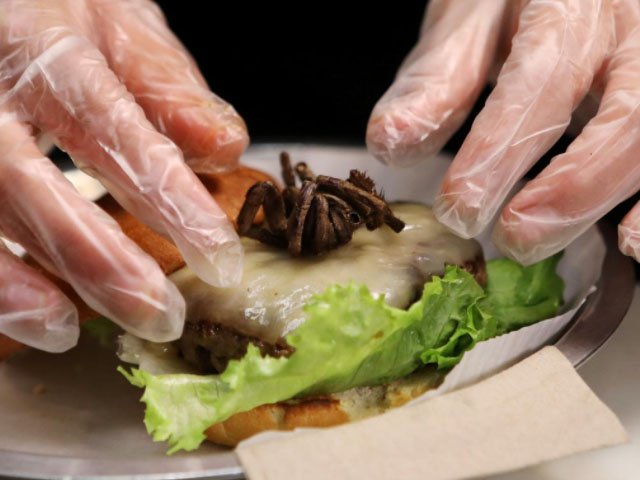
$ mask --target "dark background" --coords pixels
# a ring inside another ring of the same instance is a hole
[[[425,6],[424,0],[399,2],[395,8],[368,5],[347,9],[344,3],[302,3],[283,5],[276,2],[208,2],[210,15],[193,8],[185,8],[185,2],[166,0],[157,2],[163,9],[171,27],[196,59],[212,90],[232,104],[246,121],[253,141],[312,139],[316,141],[363,142],[368,115],[376,101],[391,83],[396,69],[415,41]]]

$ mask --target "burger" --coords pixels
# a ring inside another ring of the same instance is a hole
[[[183,336],[173,343],[155,344],[124,333],[119,340],[119,358],[134,367],[118,368],[133,385],[144,389],[145,425],[155,440],[168,442],[171,452],[196,449],[205,439],[230,447],[260,431],[329,426],[365,418],[399,406],[439,384],[444,376],[476,343],[553,316],[562,302],[563,282],[555,272],[558,255],[527,268],[505,259],[485,262],[479,243],[459,238],[439,224],[428,206],[407,202],[387,202],[368,176],[353,170],[347,180],[315,175],[306,164],[292,165],[286,153],[281,158],[284,186],[260,171],[242,167],[232,172],[201,177],[202,181],[240,231],[245,252],[245,266],[241,284],[231,288],[216,288],[201,281],[186,265],[175,245],[128,215],[110,196],[97,202],[120,224],[124,232],[152,256],[180,290],[188,306]],[[77,299],[84,320],[98,317]]]

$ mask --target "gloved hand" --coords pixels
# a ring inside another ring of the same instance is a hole
[[[244,124],[233,108],[211,93],[189,54],[169,30],[156,4],[146,0],[6,0],[0,2],[0,234],[18,243],[51,272],[69,282],[88,305],[135,334],[154,341],[168,341],[180,336],[184,319],[184,300],[154,261],[125,236],[114,221],[92,203],[84,200],[36,146],[35,135],[41,131],[51,135],[84,171],[100,179],[114,197],[133,214],[174,241],[193,270],[206,282],[221,286],[233,284],[241,275],[242,249],[234,229],[188,166],[200,172],[232,167],[248,142]],[[63,351],[76,344],[78,334],[77,314],[71,302],[49,281],[3,249],[0,253],[0,331],[25,343],[50,351]]]
[[[640,0],[537,0],[523,1],[489,0],[471,2],[464,0],[435,0],[429,6],[420,40],[401,68],[393,85],[377,104],[370,119],[367,139],[370,150],[389,164],[406,165],[437,152],[461,124],[493,70],[501,67],[494,89],[446,175],[434,207],[438,219],[465,238],[479,234],[500,209],[514,185],[568,127],[573,111],[589,93],[600,100],[599,110],[567,150],[553,159],[549,166],[510,200],[502,210],[493,238],[504,253],[526,264],[533,263],[562,249],[617,204],[640,189],[640,162],[636,159],[640,148]],[[640,261],[640,206],[636,206],[619,226],[620,250]]]

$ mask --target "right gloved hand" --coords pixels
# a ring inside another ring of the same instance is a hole
[[[433,210],[439,220],[464,238],[474,237],[483,231],[500,211],[492,239],[505,254],[527,265],[557,253],[618,204],[640,190],[640,168],[636,157],[640,147],[640,4],[639,0],[433,0],[429,5],[420,40],[399,71],[395,82],[374,108],[368,128],[368,146],[373,153],[390,164],[409,165],[438,151],[466,117],[492,70],[500,69],[496,84],[446,174]],[[568,149],[504,204],[514,186],[566,130],[576,109],[588,94],[599,101],[598,109]],[[640,204],[636,205],[618,227],[620,251],[640,261]]]
[[[6,0],[0,2],[0,234],[20,244],[48,270],[68,282],[89,306],[135,334],[154,341],[168,341],[180,336],[184,319],[184,300],[156,263],[125,236],[114,221],[92,203],[84,200],[51,162],[39,152],[34,139],[37,132],[47,133],[73,158],[77,166],[100,180],[121,204],[141,220],[172,239],[191,268],[206,282],[224,287],[240,280],[243,251],[232,225],[187,165],[197,171],[209,172],[233,167],[248,142],[245,126],[232,107],[211,93],[191,57],[168,28],[157,6],[149,0]],[[5,250],[0,248],[0,331],[22,342],[54,353],[76,345],[78,333],[76,308],[55,285]]]

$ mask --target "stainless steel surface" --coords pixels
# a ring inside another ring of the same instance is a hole
[[[101,478],[171,479],[186,478],[242,478],[242,471],[232,451],[207,445],[195,452],[165,457],[166,445],[150,441],[142,423],[143,407],[139,402],[140,391],[130,386],[115,370],[117,362],[112,348],[103,348],[90,338],[83,338],[80,347],[60,356],[31,351],[0,365],[0,477],[53,479],[64,478]],[[580,365],[599,348],[620,323],[631,301],[634,282],[632,261],[618,253],[614,235],[604,231],[608,250],[598,290],[588,298],[569,329],[557,344],[574,365]],[[312,147],[300,149],[311,159],[311,152],[320,151],[336,160],[332,168],[348,168],[355,152],[362,158],[362,150],[350,148]],[[438,178],[421,178],[405,170],[398,175],[399,183],[416,191],[434,189]],[[407,190],[396,185],[395,190],[384,188],[391,195],[402,196]],[[273,156],[282,147],[296,151],[296,146],[273,146]]]
[[[166,457],[166,444],[151,442],[142,422],[143,405],[139,403],[140,391],[132,387],[115,370],[118,363],[115,353],[115,346],[103,347],[88,336],[84,336],[79,347],[63,355],[51,355],[33,350],[0,365],[0,423],[2,430],[0,437],[0,475],[35,478],[122,476],[141,475],[145,478],[189,478],[196,477],[239,478],[242,472],[232,451],[207,444],[195,452]]]

